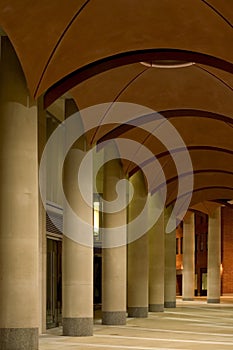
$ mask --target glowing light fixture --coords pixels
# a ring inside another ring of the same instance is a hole
[[[100,203],[98,202],[94,202],[94,219],[93,217],[94,224],[93,222],[94,230],[94,235],[97,236],[99,235],[99,219]]]
[[[187,62],[175,60],[154,60],[156,61],[146,62],[139,62],[143,65],[147,67],[154,68],[172,69],[177,68],[182,68],[189,67],[195,64],[194,62]]]

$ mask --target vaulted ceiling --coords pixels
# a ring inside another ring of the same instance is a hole
[[[228,0],[149,0],[145,1],[137,0],[49,0],[32,1],[26,0],[1,0],[0,5],[0,25],[11,40],[22,66],[31,95],[36,99],[43,94],[45,108],[68,91],[80,110],[99,103],[110,102],[128,102],[142,105],[157,111],[173,125],[182,137],[190,153],[194,171],[194,188],[191,205],[208,200],[229,200],[233,198],[233,31],[233,2]],[[96,130],[89,135],[88,141],[91,146],[101,140],[116,137],[133,139],[149,148],[159,160],[164,170],[168,189],[167,204],[174,202],[178,184],[177,173],[174,163],[163,145],[141,127],[126,128],[122,125],[103,125],[103,117],[97,120]],[[135,165],[123,160],[124,169],[131,175],[136,171]],[[147,62],[146,66],[140,62]]]

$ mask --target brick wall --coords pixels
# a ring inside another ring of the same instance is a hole
[[[176,230],[176,243],[177,247],[176,252],[176,270],[181,270],[183,268],[182,249],[182,244],[183,232],[182,225],[179,225]]]
[[[183,224],[179,224],[176,230],[176,294],[178,295],[182,295],[182,276],[183,262],[182,247],[183,241],[182,243],[183,237]]]
[[[222,210],[222,264],[223,268],[222,283],[222,293],[225,294],[229,293],[233,293],[233,211],[231,208],[227,207],[223,207]]]
[[[222,274],[222,294],[233,294],[233,209],[226,207],[222,207],[222,214],[221,226],[222,234],[222,245],[221,249],[223,273]],[[207,272],[207,258],[208,250],[207,246],[208,234],[207,236],[208,228],[208,218],[206,214],[196,212],[195,217],[195,272],[197,275],[197,291],[196,291],[198,295],[205,295],[205,291],[202,288],[202,274]],[[177,294],[179,295],[181,292],[181,279],[179,278],[182,273],[182,260],[183,256],[181,253],[181,241],[183,234],[181,225],[176,230],[176,236],[178,244],[178,251],[176,257],[177,283]]]

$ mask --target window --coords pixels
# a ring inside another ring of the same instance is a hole
[[[176,238],[176,254],[179,254],[179,238]]]
[[[98,236],[99,234],[99,216],[100,206],[100,202],[94,202],[94,206],[93,204],[94,210],[94,216],[93,220],[94,228],[94,236]]]
[[[102,239],[101,235],[102,221],[102,199],[101,195],[98,194],[94,194],[93,203],[93,233],[95,246],[97,243],[97,247],[100,243],[101,245],[101,239]]]
[[[207,289],[207,273],[202,273],[201,279],[202,277],[202,283],[201,287],[203,291],[206,291]]]
[[[183,237],[181,237],[180,240],[180,254],[183,254]]]

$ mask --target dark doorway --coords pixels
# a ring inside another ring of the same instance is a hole
[[[102,300],[102,257],[100,256],[95,255],[94,258],[94,304],[96,305],[101,304]]]
[[[182,274],[180,274],[176,276],[176,294],[180,296],[182,295]]]
[[[46,324],[47,328],[51,328],[59,326],[61,324],[62,314],[62,244],[61,240],[49,239],[48,237],[47,242],[47,287],[46,320]]]

